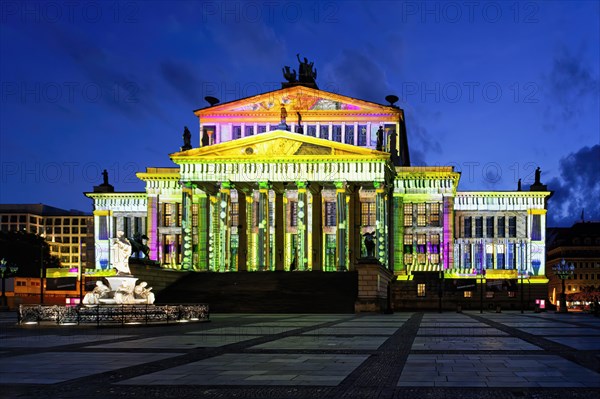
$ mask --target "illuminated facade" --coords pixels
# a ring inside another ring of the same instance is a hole
[[[73,210],[65,210],[42,204],[0,204],[0,231],[24,231],[43,236],[48,243],[51,255],[58,257],[62,267],[71,269],[80,267],[80,261],[84,268],[94,268],[93,219],[91,214]]]
[[[589,222],[580,221],[567,228],[550,228],[548,232],[547,269],[549,298],[552,303],[556,303],[562,290],[560,279],[553,272],[552,267],[559,264],[564,259],[567,263],[574,266],[574,273],[566,280],[565,285],[568,303],[578,302],[583,305],[591,301],[600,294],[600,222],[588,221]]]
[[[365,237],[371,233],[375,243],[375,257],[402,281],[410,281],[417,273],[443,273],[447,279],[481,278],[507,280],[523,278],[545,284],[545,236],[546,200],[551,193],[540,184],[527,191],[493,192],[458,192],[460,174],[451,167],[411,167],[403,110],[393,105],[382,105],[319,90],[314,87],[284,84],[282,89],[198,110],[200,144],[195,148],[185,147],[169,156],[176,166],[172,168],[150,168],[136,175],[147,184],[144,193],[87,193],[94,201],[97,269],[108,265],[108,240],[117,230],[148,235],[149,257],[167,268],[212,272],[265,271],[354,271],[357,259],[366,256]]]

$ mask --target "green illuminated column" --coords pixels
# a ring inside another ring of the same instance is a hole
[[[260,271],[269,270],[270,261],[269,257],[270,251],[270,245],[269,232],[270,232],[268,207],[269,205],[268,195],[269,191],[269,182],[259,182],[259,189],[258,212],[257,218],[258,222],[257,253],[258,251],[257,262],[258,270]]]
[[[308,222],[308,212],[307,189],[307,182],[297,182],[298,191],[297,214],[297,251],[296,249],[297,260],[296,264],[299,270],[304,271],[308,269],[308,228],[307,230]]]
[[[285,257],[284,250],[285,227],[284,208],[283,198],[284,190],[278,187],[275,191],[274,217],[275,217],[274,223],[275,233],[275,270],[282,271],[284,270]]]
[[[219,192],[218,211],[218,215],[220,228],[219,232],[220,238],[219,254],[218,258],[219,260],[217,265],[220,272],[230,271],[230,239],[231,233],[229,217],[231,210],[231,191],[232,185],[228,182],[222,182]]]
[[[238,189],[238,218],[239,222],[238,229],[238,260],[237,271],[247,271],[247,258],[248,250],[247,227],[247,215],[246,211],[247,199],[246,195],[247,194]]]
[[[198,264],[193,266],[196,270],[207,271],[209,267],[208,263],[209,257],[209,251],[208,247],[209,239],[209,216],[210,218],[208,195],[198,195],[198,224],[197,228],[198,238],[198,246],[197,250],[198,254]]]
[[[210,212],[210,219],[209,248],[209,271],[218,271],[220,266],[221,242],[221,230],[219,212],[218,196],[214,194],[210,194],[209,200]]]
[[[147,214],[147,227],[148,245],[150,249],[149,257],[151,260],[160,261],[158,247],[159,249],[158,228],[158,197],[155,195],[148,195]],[[97,223],[96,226],[100,226]]]
[[[336,190],[336,198],[337,228],[336,232],[337,250],[336,257],[337,255],[337,271],[347,271],[347,219],[346,188],[344,182],[335,182]]]
[[[312,271],[321,271],[323,263],[322,252],[323,227],[322,226],[322,196],[321,191],[322,187],[313,183],[311,185],[312,209],[311,234],[312,260]]]
[[[361,251],[360,220],[360,210],[359,186],[353,185],[349,187],[348,204],[348,225],[349,269],[353,271],[353,265],[352,261],[362,256]]]
[[[376,227],[375,231],[376,245],[375,254],[380,263],[387,266],[387,238],[386,201],[386,193],[384,184],[380,182],[375,182],[374,185],[376,189]]]
[[[393,231],[393,240],[394,244],[393,251],[393,270],[397,275],[403,267],[403,251],[404,247],[403,242],[404,242],[403,223],[403,204],[402,197],[398,196],[393,196],[392,200],[393,202],[392,208],[393,210],[392,215],[393,221],[392,225]]]
[[[193,249],[192,217],[193,185],[188,182],[184,182],[182,188],[182,230],[182,270],[188,270],[192,269]]]

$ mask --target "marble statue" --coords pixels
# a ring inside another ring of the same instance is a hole
[[[152,288],[153,287],[147,288],[147,283],[142,281],[139,285],[135,286],[134,291],[134,295],[136,300],[144,299],[143,303],[152,304],[154,303],[155,299],[155,295],[151,292]]]
[[[97,305],[100,301],[100,300],[108,297],[110,292],[110,288],[106,286],[101,280],[96,282],[96,286],[91,293],[87,293],[83,299],[83,305]]]
[[[117,238],[111,239],[112,243],[111,248],[111,259],[112,265],[117,271],[117,275],[130,275],[129,262],[129,258],[132,253],[132,246],[128,239],[125,236],[123,231],[117,231]]]
[[[121,285],[117,289],[114,294],[114,300],[116,304],[131,304],[135,303],[134,291],[135,285],[135,279],[131,279],[131,281],[126,281],[128,280],[123,281]]]

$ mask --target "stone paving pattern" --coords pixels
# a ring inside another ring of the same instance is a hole
[[[82,327],[42,325],[16,326],[14,313],[0,313],[0,398],[116,398],[120,397],[205,398],[498,398],[600,398],[600,318],[584,313],[557,314],[553,313],[420,313],[415,313],[314,315],[215,314],[208,323],[184,323],[167,326]]]

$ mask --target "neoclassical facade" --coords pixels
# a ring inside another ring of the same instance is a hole
[[[284,84],[282,89],[226,103],[213,105],[195,111],[198,121],[198,145],[193,147],[187,127],[181,151],[170,153],[173,168],[148,168],[136,175],[147,185],[144,193],[125,193],[103,190],[85,194],[94,200],[96,268],[105,268],[109,261],[108,240],[120,230],[131,236],[137,233],[147,235],[150,258],[164,267],[202,272],[337,271],[353,270],[358,259],[372,251],[375,258],[401,280],[409,280],[417,273],[442,273],[449,279],[467,279],[485,275],[490,280],[527,278],[545,284],[545,228],[547,199],[551,194],[539,181],[539,175],[529,191],[463,192],[458,190],[460,174],[451,167],[410,167],[408,141],[403,110],[392,104],[382,105],[319,90],[314,85]]]

